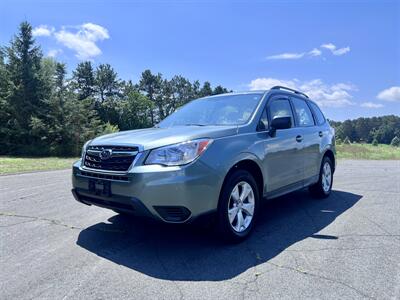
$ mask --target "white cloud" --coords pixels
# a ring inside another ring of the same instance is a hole
[[[46,25],[41,25],[36,27],[32,30],[33,37],[34,36],[51,36],[54,31],[54,27],[50,27]]]
[[[328,44],[323,44],[318,48],[314,48],[311,50],[307,52],[295,53],[297,52],[288,52],[269,56],[265,57],[269,60],[280,60],[278,59],[291,60],[300,59],[306,57],[314,57],[321,56],[322,54],[321,48],[330,50],[333,55],[339,56],[345,54],[350,51],[350,47],[346,47],[338,49],[335,45],[331,43],[326,43]]]
[[[336,47],[334,44],[330,43],[326,44],[321,45],[321,48],[323,48],[327,49],[331,51],[333,51],[337,48]]]
[[[271,55],[273,56],[268,56],[267,59],[271,60],[271,59],[275,60],[279,59],[283,59],[290,60],[299,59],[303,57],[304,57],[305,53],[281,53],[283,54]]]
[[[311,56],[320,56],[322,53],[322,51],[316,48],[313,49],[307,53]]]
[[[361,103],[360,107],[361,105],[361,107],[374,109],[375,108],[382,108],[384,105],[378,103],[370,102],[363,102],[365,103]]]
[[[313,100],[323,107],[343,107],[355,104],[352,100],[353,96],[349,93],[356,90],[355,85],[343,83],[332,84],[334,85],[325,84],[322,80],[318,79],[307,81],[301,81],[297,79],[288,80],[284,80],[273,78],[258,78],[251,81],[248,85],[251,90],[260,90],[269,89],[276,85],[286,86],[287,87],[296,89],[305,93]]]
[[[89,59],[99,55],[102,53],[100,48],[97,46],[96,42],[104,40],[110,37],[107,29],[99,25],[91,23],[87,23],[79,26],[73,27],[75,30],[71,31],[64,27],[63,29],[55,33],[55,37],[57,41],[61,43],[68,48],[76,52],[76,57],[82,60]]]
[[[345,54],[349,52],[350,51],[350,47],[349,46],[337,49],[336,45],[335,45],[331,43],[326,43],[328,44],[323,44],[319,47],[327,49],[331,51],[333,55],[340,56]]]
[[[400,101],[400,86],[394,86],[380,92],[377,96],[378,99],[386,101],[390,101],[394,102],[396,101]]]
[[[348,53],[350,51],[350,47],[346,46],[348,47],[341,48],[333,51],[333,54],[337,56],[338,56]]]
[[[57,41],[75,52],[76,57],[82,60],[90,59],[101,54],[102,52],[96,42],[111,38],[110,37],[107,29],[99,25],[91,23],[87,23],[77,26],[63,26],[61,30],[56,31],[55,28],[47,25],[41,25],[33,29],[33,36],[41,36],[54,37]],[[53,57],[62,52],[53,49],[48,52],[47,56]]]
[[[248,85],[251,90],[266,90],[271,88],[274,86],[285,86],[291,88],[296,88],[296,84],[295,81],[291,80],[282,80],[274,78],[259,78],[252,80],[249,85]]]
[[[47,52],[47,56],[50,57],[55,57],[62,53],[62,50],[60,49],[51,49]]]

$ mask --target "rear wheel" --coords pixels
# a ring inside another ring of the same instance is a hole
[[[329,196],[331,192],[333,181],[333,166],[332,162],[329,157],[325,156],[323,159],[320,170],[319,179],[317,183],[311,186],[310,187],[309,189],[312,195],[317,197],[320,198],[325,198]]]
[[[219,202],[218,213],[218,223],[219,231],[224,239],[234,242],[239,242],[248,236],[253,228],[258,211],[259,201],[259,197],[257,185],[252,175],[248,172],[244,170],[238,170],[231,174],[223,187]]]

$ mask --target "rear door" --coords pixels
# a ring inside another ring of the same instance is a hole
[[[320,162],[320,140],[321,140],[319,127],[317,126],[310,108],[306,100],[293,96],[292,95],[291,99],[294,110],[294,113],[296,121],[296,126],[301,130],[300,134],[302,139],[303,146],[301,151],[302,163],[304,169],[303,176],[304,184],[308,184],[309,180],[310,180],[315,176],[319,174]]]
[[[303,174],[303,167],[301,151],[302,149],[302,142],[295,139],[300,135],[301,129],[295,127],[295,121],[289,97],[285,96],[274,96],[268,101],[266,111],[264,111],[264,116],[268,116],[268,123],[275,117],[280,117],[287,116],[291,117],[292,123],[292,128],[287,129],[277,130],[273,136],[269,136],[265,139],[264,146],[265,156],[264,163],[264,169],[267,176],[267,191],[270,193],[298,184],[302,184]],[[266,124],[265,128],[268,128],[268,124]]]

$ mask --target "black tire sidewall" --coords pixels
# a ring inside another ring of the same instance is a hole
[[[229,175],[222,189],[219,201],[218,210],[218,216],[219,230],[222,235],[227,239],[233,241],[239,241],[243,239],[249,235],[253,228],[257,219],[259,208],[259,194],[256,181],[252,175],[248,171],[244,170],[238,170]],[[229,201],[233,188],[241,181],[247,182],[252,187],[255,199],[255,206],[254,211],[253,218],[250,225],[247,229],[242,232],[236,232],[232,227],[229,221],[228,210]]]

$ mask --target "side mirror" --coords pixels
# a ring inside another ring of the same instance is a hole
[[[291,123],[291,117],[275,117],[271,122],[271,130],[273,134],[274,134],[277,129],[286,129],[291,128],[292,124]]]

